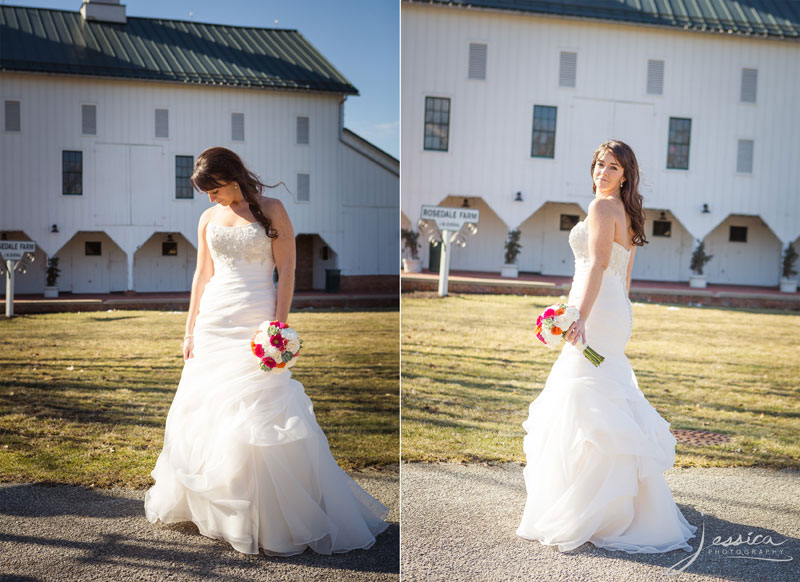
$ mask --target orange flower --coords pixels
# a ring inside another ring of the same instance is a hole
[[[541,334],[542,330],[541,326],[537,326],[536,329],[536,334]]]
[[[563,333],[561,329],[556,326],[553,326],[551,329],[551,334],[554,335],[560,335]]]
[[[286,366],[286,362],[280,362],[274,367],[280,368],[284,368]]]

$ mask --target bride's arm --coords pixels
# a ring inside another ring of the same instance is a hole
[[[295,236],[291,222],[282,203],[276,199],[269,199],[263,204],[265,213],[270,218],[272,227],[277,231],[277,238],[272,240],[273,255],[278,273],[278,281],[275,314],[275,320],[287,322],[292,300],[294,288],[296,258],[295,241]]]
[[[210,253],[205,236],[205,232],[208,222],[210,208],[201,215],[198,225],[198,247],[196,267],[192,284],[189,311],[186,324],[183,348],[184,360],[193,357],[193,332],[201,298],[207,283],[214,274],[214,268]]]
[[[595,302],[601,286],[604,271],[608,266],[610,260],[614,235],[614,202],[606,199],[595,199],[589,206],[587,219],[588,235],[589,267],[580,301],[577,305],[581,318],[569,327],[585,342],[585,322],[588,318]],[[575,343],[577,339],[568,334],[567,339]]]

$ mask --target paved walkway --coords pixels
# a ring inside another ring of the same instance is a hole
[[[560,581],[647,582],[660,580],[789,582],[800,578],[800,472],[748,468],[672,469],[665,474],[676,502],[689,522],[698,526],[697,536],[690,540],[694,552],[678,550],[664,554],[629,554],[598,549],[589,543],[566,553],[517,537],[515,533],[525,502],[525,491],[521,465],[513,464],[497,467],[478,465],[405,463],[401,466],[403,507],[402,558],[402,582],[465,582]],[[788,540],[778,547],[761,544],[724,547],[712,543],[716,536],[746,539],[751,531],[751,541],[757,534],[770,535],[775,543]],[[729,557],[732,550],[763,549],[768,547],[776,551],[771,557],[790,561],[780,562]],[[678,568],[686,564],[697,551],[701,532],[705,532],[703,546],[694,562],[676,576],[668,575],[669,567],[688,557]]]
[[[781,293],[777,287],[709,284],[705,289],[690,288],[688,283],[632,280],[630,296],[633,301],[656,301],[744,307],[764,307],[788,309],[800,309],[800,291],[793,293]],[[568,295],[572,278],[522,274],[516,278],[502,278],[499,273],[451,270],[448,280],[448,290],[452,293],[500,293],[542,295]],[[403,292],[414,291],[436,291],[438,287],[438,273],[425,272],[421,273],[402,273],[401,284]]]
[[[398,474],[396,470],[354,472],[353,478],[369,492],[390,508],[390,526],[370,549],[325,556],[308,551],[298,556],[283,558],[239,554],[226,543],[201,536],[193,524],[153,525],[145,519],[143,505],[145,491],[125,489],[100,490],[62,485],[52,487],[26,484],[0,484],[0,581],[154,581],[213,581],[238,582],[267,581],[397,581],[399,564],[399,497]]]
[[[165,292],[163,293],[137,293],[129,295],[124,293],[96,294],[83,294],[63,293],[57,298],[45,298],[40,294],[16,294],[14,298],[14,315],[36,313],[90,311],[104,311],[110,309],[119,309],[189,310],[190,292]],[[294,293],[291,309],[395,307],[399,305],[398,292],[374,292],[352,293],[348,292],[330,293],[318,291]],[[5,314],[5,296],[0,299],[0,316]]]

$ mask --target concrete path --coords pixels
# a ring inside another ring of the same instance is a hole
[[[153,525],[146,520],[143,507],[144,491],[125,489],[100,490],[62,485],[52,487],[26,484],[0,484],[0,581],[177,581],[217,580],[231,582],[272,581],[397,581],[399,565],[399,487],[397,471],[362,471],[351,475],[359,484],[391,509],[389,529],[379,536],[371,549],[326,556],[307,551],[299,556],[276,558],[262,554],[255,556],[240,554],[225,543],[201,536],[193,524]]]
[[[699,528],[696,536],[690,540],[694,552],[679,550],[663,554],[628,554],[597,549],[589,543],[566,553],[515,536],[526,497],[521,466],[515,464],[493,467],[477,465],[402,463],[402,509],[401,574],[403,582],[421,581],[474,582],[594,581],[623,582],[669,580],[702,581],[716,580],[778,582],[800,579],[800,471],[753,469],[672,469],[665,474],[674,498],[688,521]],[[759,534],[770,536],[775,544],[787,540],[778,547],[762,543],[724,547],[712,544],[715,537],[747,540],[749,533],[751,541]],[[697,553],[696,560],[678,575],[668,575],[668,568],[687,557],[681,568]],[[778,562],[741,557],[745,550],[762,550],[761,556],[787,561]],[[701,531],[705,532],[703,548],[698,553]]]

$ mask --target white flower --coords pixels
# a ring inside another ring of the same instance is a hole
[[[259,344],[265,347],[269,344],[269,335],[265,333],[260,331],[255,336],[253,341],[257,344]]]
[[[287,343],[286,349],[292,353],[292,354],[297,353],[300,347],[300,344],[298,339],[290,339]]]
[[[298,335],[296,331],[294,329],[290,328],[286,328],[286,329],[281,330],[281,335],[285,338],[290,341],[293,340],[298,340]]]
[[[286,368],[290,368],[294,366],[297,360],[297,358],[293,358],[288,362],[286,364]]]
[[[273,359],[276,363],[280,363],[282,360],[281,355],[282,357],[281,351],[275,347],[271,345],[265,348],[265,356]]]

